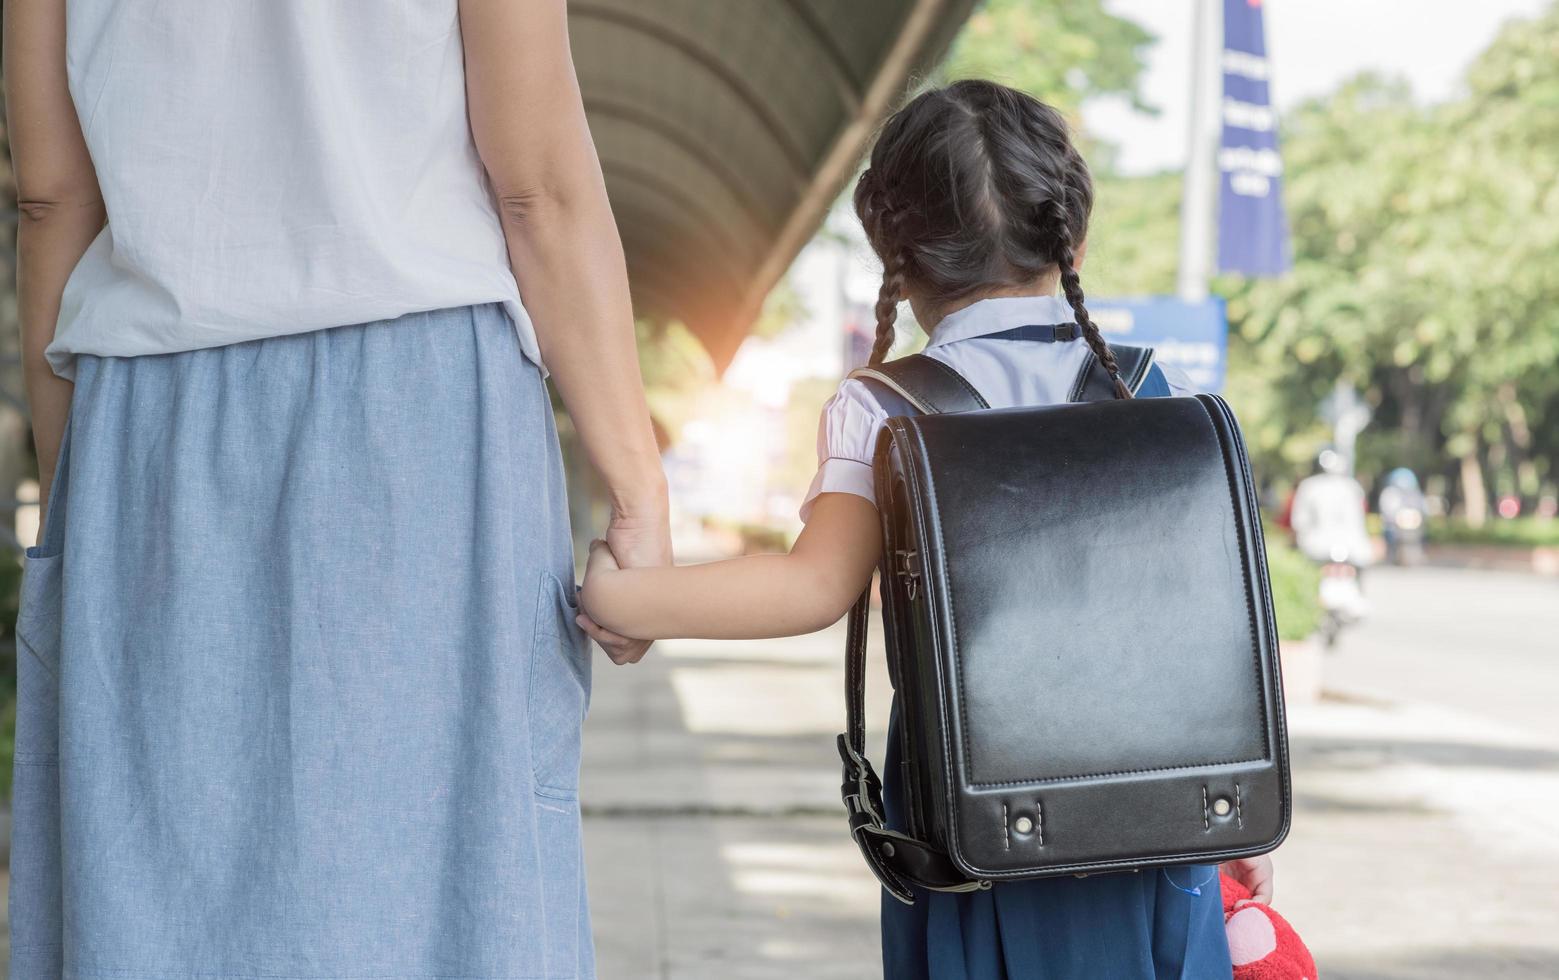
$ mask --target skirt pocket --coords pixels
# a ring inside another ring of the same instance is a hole
[[[58,756],[59,718],[59,675],[63,617],[62,578],[70,476],[71,420],[67,418],[47,506],[46,517],[37,546],[26,549],[15,628],[17,653],[17,708],[15,754],[16,764],[55,764]]]
[[[59,756],[60,688],[58,678],[61,664],[63,543],[65,454],[61,452],[62,463],[51,498],[41,545],[26,550],[16,626],[17,697],[13,771],[9,909],[12,969],[15,976],[58,976],[61,970],[62,910]]]
[[[20,591],[16,628],[17,650],[17,709],[15,755],[17,763],[54,763],[58,750],[58,673],[60,665],[61,626],[61,556],[35,557],[36,549],[28,549]]]
[[[573,620],[578,612],[574,589],[549,572],[541,574],[537,598],[528,693],[528,709],[532,763],[537,794],[565,800],[577,800],[579,778],[581,729],[588,706],[591,682],[588,638]]]

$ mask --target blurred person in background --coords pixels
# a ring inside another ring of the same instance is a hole
[[[6,94],[21,209],[19,291],[26,375],[46,507],[40,545],[29,552],[22,599],[10,901],[11,978],[593,977],[577,795],[580,728],[589,685],[588,645],[575,618],[571,532],[543,361],[613,501],[612,548],[630,566],[670,560],[664,484],[638,370],[625,265],[570,59],[564,0],[422,0],[407,4],[273,0],[257,4],[10,0],[4,10]],[[646,648],[586,624],[618,662],[637,660]]]
[[[1378,499],[1378,508],[1381,518],[1387,561],[1397,565],[1415,563],[1421,559],[1427,509],[1426,498],[1413,471],[1400,466],[1389,473]]]
[[[1321,563],[1335,562],[1348,564],[1362,569],[1371,563],[1371,544],[1366,524],[1367,500],[1364,488],[1348,473],[1345,458],[1335,449],[1325,449],[1319,455],[1315,473],[1300,482],[1294,492],[1289,518],[1298,549],[1312,560]]]
[[[1323,614],[1320,630],[1325,646],[1334,646],[1342,628],[1365,617],[1369,607],[1362,588],[1362,572],[1372,562],[1373,548],[1366,525],[1367,498],[1364,488],[1348,473],[1346,460],[1340,452],[1329,448],[1320,452],[1315,473],[1297,484],[1290,504],[1289,521],[1298,549],[1321,567],[1319,602]]]

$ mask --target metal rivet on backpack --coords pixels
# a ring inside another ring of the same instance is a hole
[[[884,842],[880,848],[882,855],[886,858],[892,858],[896,852],[894,845],[890,842]]]
[[[1231,812],[1232,806],[1228,799],[1220,797],[1213,801],[1212,808],[1214,814],[1221,817],[1226,816]]]
[[[1014,828],[1018,833],[1027,834],[1033,831],[1034,827],[1034,823],[1032,819],[1026,816],[1021,816],[1014,822]]]

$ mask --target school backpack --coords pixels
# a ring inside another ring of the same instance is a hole
[[[1010,880],[1222,861],[1273,850],[1286,834],[1290,819],[1290,786],[1277,644],[1259,511],[1242,437],[1230,408],[1217,395],[1171,396],[1149,348],[1113,346],[1123,382],[1140,397],[1116,398],[1115,385],[1091,351],[1066,404],[993,410],[956,370],[921,354],[851,373],[904,411],[887,420],[874,454],[875,489],[883,536],[880,588],[889,671],[899,698],[900,782],[906,807],[897,830],[886,825],[880,782],[866,755],[863,701],[868,595],[850,612],[847,642],[847,731],[838,738],[851,834],[887,892],[913,904],[912,886],[963,892]]]

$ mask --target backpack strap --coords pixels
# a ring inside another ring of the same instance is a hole
[[[850,378],[879,384],[901,397],[921,414],[940,414],[990,408],[989,404],[963,376],[940,360],[921,354],[916,354],[878,365],[859,368],[849,373]]]
[[[846,731],[836,739],[843,766],[842,798],[848,813],[850,832],[872,872],[890,895],[907,904],[915,904],[914,886],[941,891],[961,892],[990,887],[986,882],[971,881],[937,848],[886,827],[881,782],[866,754],[864,700],[866,643],[869,615],[869,586],[850,610],[846,644]],[[961,374],[939,360],[923,355],[911,355],[888,363],[860,368],[848,376],[885,390],[894,400],[902,400],[912,412],[929,415],[989,408],[989,404]]]
[[[1115,397],[1113,381],[1096,355],[1090,349],[1069,394],[1068,402],[1080,402],[1109,400]],[[1154,348],[1112,344],[1108,347],[1115,356],[1120,372],[1120,377],[1130,391],[1136,396],[1153,365]]]

